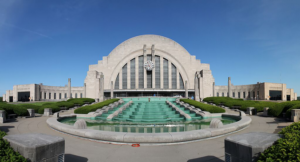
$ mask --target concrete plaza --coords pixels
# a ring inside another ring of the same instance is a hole
[[[0,129],[10,134],[41,133],[63,137],[66,143],[65,153],[65,160],[73,162],[83,162],[87,161],[92,162],[97,162],[101,161],[110,162],[122,161],[139,162],[141,161],[146,162],[158,162],[162,161],[167,162],[195,162],[199,161],[204,162],[223,162],[225,157],[224,148],[224,140],[228,135],[217,138],[181,144],[148,146],[143,145],[140,147],[133,147],[130,145],[112,144],[108,144],[101,142],[92,141],[87,139],[84,139],[59,132],[54,130],[47,125],[46,121],[48,117],[36,117],[34,118],[19,118],[14,121],[2,124],[0,124]],[[241,134],[249,132],[259,132],[276,133],[284,127],[291,124],[279,118],[256,116],[251,116],[252,122],[249,127],[239,132],[232,134]],[[73,113],[71,110],[61,114],[62,115]],[[228,110],[227,112],[231,114],[237,114],[236,112]]]

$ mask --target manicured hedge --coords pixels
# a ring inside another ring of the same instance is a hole
[[[293,107],[289,108],[286,112],[286,117],[289,117],[290,119],[291,115],[291,110],[296,109],[300,109],[300,102],[299,104],[295,104]]]
[[[179,99],[182,101],[189,104],[201,109],[201,110],[210,112],[211,113],[224,113],[225,111],[224,109],[219,107],[206,104],[193,100],[189,99]]]
[[[298,104],[300,104],[300,102],[298,101],[289,101],[287,102],[277,103],[276,106],[273,107],[269,109],[268,113],[269,111],[269,115],[270,114],[277,117],[280,116],[282,116],[283,113],[287,112],[287,110],[291,109],[293,107]],[[286,117],[290,118],[290,114],[288,117],[286,114]]]
[[[3,102],[3,97],[0,97],[0,102]]]
[[[93,105],[86,106],[79,108],[74,111],[75,114],[88,114],[90,112],[96,111],[98,109],[108,105],[119,100],[120,99],[109,99],[111,100],[107,100]]]
[[[5,102],[0,102],[0,110],[5,110],[7,115],[10,114],[15,114],[19,116],[28,116],[29,114],[27,109],[34,109],[36,113],[43,114],[45,108],[51,108],[53,113],[60,111],[60,107],[65,107],[69,108],[74,107],[74,104],[77,104],[82,105],[87,102],[90,103],[94,102],[95,101],[94,99],[86,98],[76,98],[74,99],[69,99],[68,101],[52,102],[48,102],[41,105],[31,104],[9,104]]]
[[[228,107],[237,106],[241,106],[240,110],[246,111],[247,107],[255,107],[259,113],[260,112],[264,110],[262,109],[265,107],[269,107],[269,109],[268,113],[273,116],[277,117],[283,115],[281,114],[286,112],[294,106],[300,104],[300,102],[298,101],[290,101],[279,103],[275,102],[261,101],[257,101],[247,100],[245,101],[241,99],[235,99],[227,97],[207,97],[209,98],[205,98],[204,101],[209,102],[211,102],[217,104],[223,103],[224,105]],[[287,114],[287,118],[291,116]],[[294,107],[294,109],[296,108],[298,107]]]
[[[3,139],[3,138],[6,134],[5,132],[1,131],[0,132],[0,161],[3,162],[27,162],[27,160],[21,155],[17,152],[16,152],[11,148],[10,143]]]
[[[85,103],[90,103],[95,102],[95,100],[90,98],[75,98],[67,100],[67,102],[71,102],[71,103],[83,105]]]
[[[291,162],[295,161],[296,162],[300,161],[300,122],[297,122],[287,127],[282,129],[282,130],[279,134],[283,134],[283,138],[279,139],[274,145],[270,147],[261,154],[259,158],[258,162],[283,162],[287,161]]]

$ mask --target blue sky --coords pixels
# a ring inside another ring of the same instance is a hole
[[[204,63],[209,63],[217,85],[227,85],[227,76],[231,76],[234,85],[251,84],[258,82],[286,83],[288,88],[293,88],[300,95],[300,62],[300,0],[253,0],[249,1],[239,0],[120,0],[53,0],[49,1],[33,0],[0,0],[0,67],[1,71],[0,86],[0,95],[4,94],[6,90],[12,89],[14,85],[22,84],[41,83],[45,85],[62,86],[67,85],[68,78],[72,78],[72,86],[82,86],[88,70],[88,65],[97,63],[103,56],[107,56],[117,45],[134,36],[145,34],[157,34],[173,39],[184,47]]]

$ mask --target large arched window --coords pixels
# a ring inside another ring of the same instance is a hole
[[[139,68],[138,70],[139,72],[139,88],[142,89],[144,88],[144,56],[139,56],[139,66],[138,64]]]
[[[160,71],[160,56],[155,56],[155,88],[159,89],[161,87],[160,84],[160,78],[161,80]]]
[[[184,84],[183,79],[180,73],[179,75],[180,79],[179,77],[180,85],[180,89],[184,89]]]
[[[162,88],[167,89],[169,88],[169,73],[168,60],[164,58],[163,63],[163,79],[164,87]]]
[[[135,74],[135,58],[131,60],[130,63],[130,87],[131,89],[135,89],[135,82],[136,84],[135,79],[136,75]]]
[[[174,64],[170,64],[173,66],[171,66],[172,70],[171,73],[172,71],[171,75],[172,79],[172,89],[177,89],[177,70]]]
[[[116,78],[115,85],[115,89],[119,89],[119,73]]]
[[[122,69],[122,89],[127,89],[127,64],[125,64]]]

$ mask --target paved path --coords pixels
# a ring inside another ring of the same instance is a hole
[[[50,128],[46,123],[47,117],[38,117],[34,118],[26,118],[16,119],[18,121],[0,124],[0,129],[7,132],[9,134],[39,133],[60,136],[65,138],[66,146],[65,150],[66,152],[66,162],[83,162],[87,161],[92,162],[116,162],[120,161],[137,162],[161,162],[159,161],[168,162],[220,162],[224,161],[224,139],[229,135],[213,139],[183,144],[160,146],[142,146],[138,148],[135,148],[128,145],[118,145],[106,144],[87,140],[58,132]],[[289,124],[291,124],[276,118],[270,117],[251,116],[252,120],[250,127],[240,132],[233,134],[241,134],[249,132],[261,132],[276,133],[283,127]],[[234,113],[236,112],[228,111],[230,113]]]

